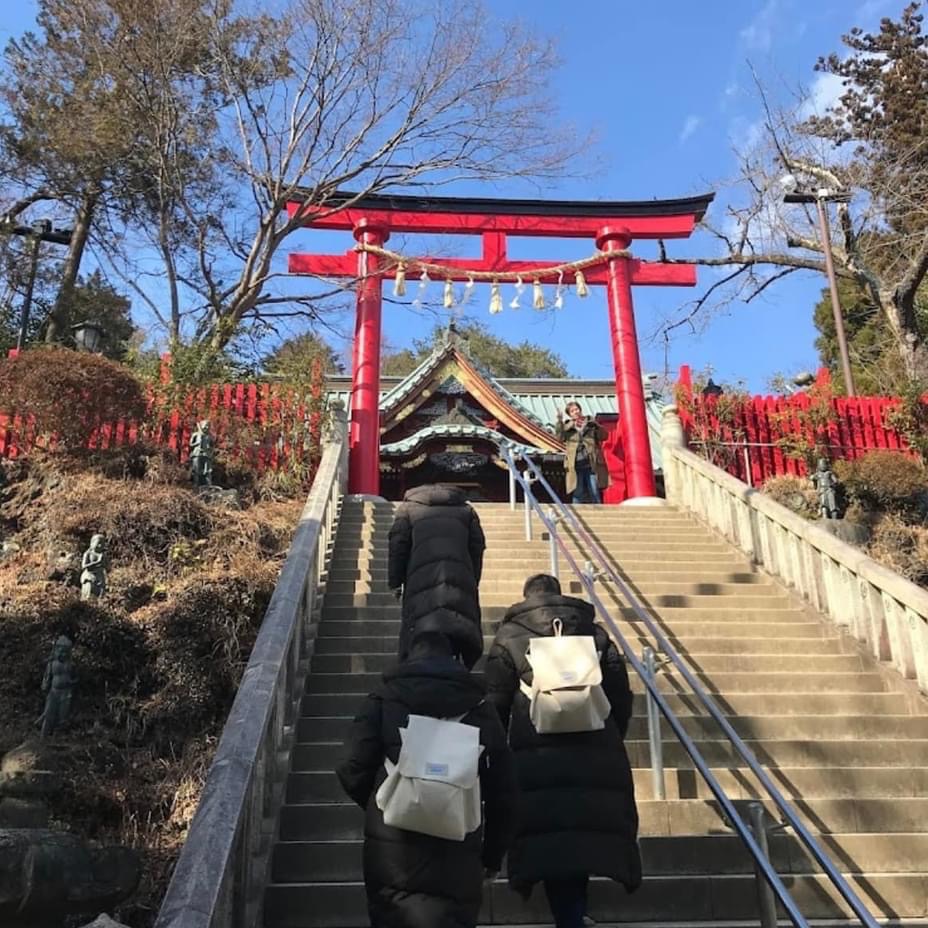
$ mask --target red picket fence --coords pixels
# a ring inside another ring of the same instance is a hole
[[[718,415],[722,398],[702,395],[693,389],[690,368],[682,366],[676,388],[676,398],[689,445],[735,476],[751,485],[760,485],[768,478],[785,474],[804,475],[808,472],[807,459],[820,454],[832,460],[853,459],[873,450],[889,450],[912,455],[905,440],[889,423],[886,412],[900,402],[895,397],[832,397],[827,369],[820,371],[815,384],[809,391],[787,396],[755,396],[736,406],[727,405],[724,417]]]
[[[146,422],[118,421],[103,424],[91,438],[87,448],[98,450],[112,449],[145,441],[174,452],[182,463],[189,458],[189,440],[198,420],[209,419],[218,451],[228,458],[241,461],[261,473],[300,463],[310,464],[318,456],[322,422],[323,379],[320,372],[313,380],[308,396],[297,394],[285,385],[266,383],[241,383],[219,384],[191,391],[173,399],[168,409],[163,395],[153,391],[151,412]],[[54,447],[54,441],[35,434],[30,422],[14,412],[0,413],[0,458],[14,458],[27,454],[34,446]]]

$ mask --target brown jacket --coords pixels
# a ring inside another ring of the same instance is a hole
[[[600,444],[609,436],[606,430],[591,418],[587,416],[581,430],[572,421],[568,422],[559,419],[556,428],[558,438],[566,444],[565,470],[566,474],[566,491],[568,495],[573,493],[577,486],[576,459],[581,442],[585,445],[591,468],[595,475],[600,492],[610,485],[608,471]]]

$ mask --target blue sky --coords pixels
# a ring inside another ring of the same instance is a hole
[[[855,25],[874,27],[882,15],[898,16],[905,0],[753,0],[749,2],[673,0],[648,4],[569,4],[559,0],[488,0],[489,8],[501,17],[521,17],[557,39],[562,66],[553,87],[562,111],[576,124],[596,130],[604,166],[592,177],[566,180],[542,192],[558,199],[640,199],[685,196],[719,188],[736,170],[731,148],[749,136],[760,117],[760,104],[752,91],[748,60],[774,94],[785,97],[801,82],[825,100],[834,86],[818,79],[812,68],[818,55],[840,49],[840,35]],[[816,367],[811,310],[825,282],[815,274],[795,275],[749,306],[735,305],[710,320],[698,334],[679,333],[665,358],[664,346],[642,342],[643,368],[662,372],[667,361],[672,372],[682,363],[714,367],[716,380],[745,379],[752,390],[763,390],[773,373]],[[550,346],[564,357],[572,374],[589,377],[610,377],[613,371],[604,293],[597,289],[583,302],[570,295],[559,314],[508,311],[491,318],[486,311],[488,292],[478,294],[472,312],[510,341],[525,338]],[[635,296],[639,333],[644,340],[662,313],[694,295],[686,290],[637,288]],[[385,306],[385,335],[392,345],[403,346],[431,323],[410,308]],[[536,240],[511,243],[514,258],[579,258],[593,249]],[[7,0],[0,23],[0,41],[31,26],[35,8],[32,0]],[[351,241],[314,241],[302,232],[292,249],[348,250]],[[525,189],[500,185],[478,192],[491,196],[524,195]],[[698,240],[669,244],[675,256],[696,252]],[[343,348],[350,333],[350,318],[340,320]],[[718,202],[709,216],[721,217],[722,204]],[[710,272],[700,270],[700,281],[711,282]]]

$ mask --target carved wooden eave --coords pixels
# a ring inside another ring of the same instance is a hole
[[[471,396],[503,427],[509,429],[522,443],[536,447],[547,453],[562,453],[565,447],[548,429],[492,378],[484,374],[457,344],[449,343],[436,352],[383,398],[381,405],[381,436],[385,436],[406,418],[432,399],[444,382],[451,377],[457,379]]]

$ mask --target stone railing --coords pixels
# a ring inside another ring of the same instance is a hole
[[[799,593],[809,604],[855,636],[876,659],[891,663],[905,678],[917,680],[920,690],[928,694],[928,592],[874,561],[861,550],[842,541],[686,449],[681,425],[675,405],[665,407],[661,435],[666,494],[669,501],[690,511],[739,548],[756,563]]]
[[[347,477],[347,445],[344,412],[337,413],[310,493],[293,536],[292,543],[226,723],[193,820],[155,924],[157,928],[252,928],[258,923],[271,848],[310,654],[319,588],[336,526],[337,511]]]

